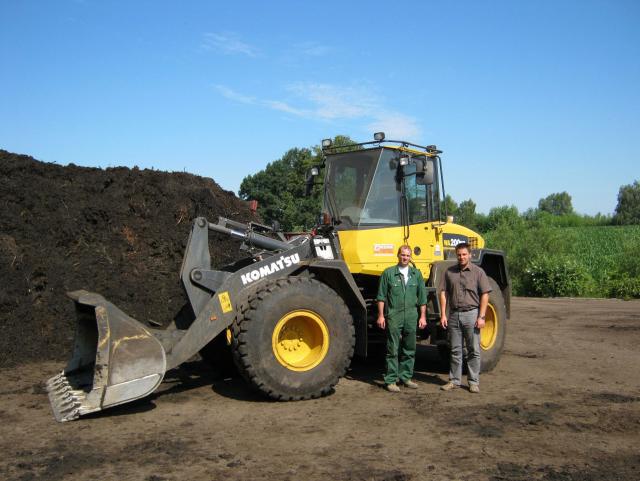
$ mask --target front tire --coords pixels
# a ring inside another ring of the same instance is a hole
[[[329,287],[317,280],[301,277],[292,277],[267,284],[249,300],[249,307],[239,321],[234,324],[233,349],[234,360],[241,374],[253,387],[271,398],[281,400],[298,400],[318,397],[329,393],[349,366],[355,345],[355,334],[352,317],[344,301]]]

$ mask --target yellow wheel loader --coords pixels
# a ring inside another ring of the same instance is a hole
[[[354,353],[366,357],[368,344],[384,340],[375,326],[377,281],[384,269],[397,263],[396,252],[401,244],[411,245],[414,262],[427,280],[429,325],[422,335],[445,352],[447,348],[446,332],[439,328],[438,282],[444,270],[455,262],[453,251],[458,242],[467,242],[473,247],[472,260],[486,270],[493,288],[481,338],[483,371],[493,368],[501,355],[510,308],[510,283],[503,253],[484,248],[484,240],[476,233],[455,223],[441,209],[444,192],[440,152],[436,147],[384,140],[384,133],[376,133],[374,141],[340,147],[323,140],[323,164],[312,167],[307,183],[309,193],[324,168],[322,220],[311,233],[289,237],[257,223],[242,224],[222,217],[215,224],[201,217],[194,220],[179,274],[195,317],[189,325],[172,323],[165,329],[154,329],[130,317],[98,294],[80,290],[68,294],[76,305],[77,327],[72,357],[63,371],[46,382],[54,417],[61,422],[147,396],[158,387],[167,371],[180,365],[198,352],[218,348],[223,340],[230,345],[237,368],[251,386],[274,400],[298,400],[317,397],[330,393],[351,362]],[[250,256],[217,270],[211,267],[209,231],[244,240],[242,246]]]

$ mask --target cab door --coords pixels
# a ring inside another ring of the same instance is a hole
[[[415,173],[416,166],[412,163],[404,167],[404,188],[406,199],[406,211],[408,219],[409,229],[408,244],[413,248],[413,261],[427,279],[429,275],[431,264],[435,261],[443,260],[443,249],[439,226],[439,198],[437,182],[429,185],[420,184]]]

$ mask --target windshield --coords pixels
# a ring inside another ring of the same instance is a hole
[[[401,196],[400,185],[397,179],[397,166],[398,150],[378,148],[368,150],[347,152],[327,156],[324,200],[326,209],[346,227],[367,226],[372,227],[401,225]],[[411,163],[404,167],[405,191],[410,223],[422,222],[437,219],[437,185],[427,186],[416,184],[415,164]],[[426,161],[425,156],[413,156],[419,157]]]
[[[400,186],[396,179],[397,170],[396,166],[397,162],[392,162],[397,156],[397,152],[390,150],[383,150],[373,180],[371,187],[368,193],[360,219],[360,224],[377,225],[400,225]]]
[[[357,226],[363,224],[379,224],[386,225],[399,223],[399,199],[396,191],[395,170],[390,165],[391,152],[379,148],[362,151],[353,151],[327,156],[327,172],[325,182],[325,206],[334,216],[350,226]]]

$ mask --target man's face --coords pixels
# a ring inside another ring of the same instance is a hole
[[[411,250],[409,249],[403,249],[399,252],[398,256],[399,266],[404,267],[408,266],[410,261],[411,261]]]
[[[456,250],[456,253],[459,266],[463,268],[467,266],[469,262],[470,256],[468,249],[464,248],[463,248]]]

